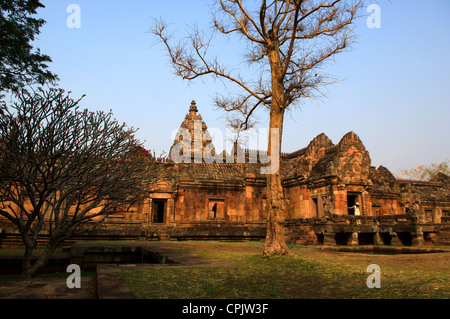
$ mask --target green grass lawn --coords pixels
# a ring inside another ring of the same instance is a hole
[[[201,242],[166,242],[171,247],[182,249],[203,256],[230,262],[218,267],[182,267],[124,268],[121,275],[127,286],[140,298],[156,299],[160,298],[179,299],[188,298],[263,299],[344,298],[371,298],[427,298],[450,298],[449,276],[450,264],[450,253],[406,255],[376,255],[320,251],[306,247],[293,246],[293,256],[276,256],[268,258],[262,258],[262,243],[256,242],[241,243]],[[366,271],[369,264],[378,264],[381,269],[381,288],[367,288],[366,281],[370,274]]]

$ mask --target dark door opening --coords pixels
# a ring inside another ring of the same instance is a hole
[[[214,203],[212,210],[213,212],[213,218],[216,218],[217,216],[217,203]]]
[[[153,203],[153,215],[152,222],[155,223],[164,223],[165,219],[166,203],[168,201],[164,200],[159,200],[161,199],[155,200],[154,198]]]
[[[355,215],[355,211],[354,207],[355,205],[358,201],[358,195],[354,194],[349,194],[347,195],[348,213],[350,215]]]

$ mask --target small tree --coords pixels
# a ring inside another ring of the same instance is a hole
[[[446,160],[440,163],[434,163],[427,165],[421,165],[415,168],[409,169],[400,169],[400,174],[395,176],[398,178],[405,178],[409,179],[418,180],[428,181],[434,178],[440,173],[450,176],[450,160]]]
[[[32,43],[40,32],[39,30],[45,22],[43,19],[35,18],[34,16],[38,7],[45,7],[37,0],[9,0],[0,2],[0,94],[4,91],[17,90],[27,85],[49,83],[53,83],[57,80],[57,76],[48,70],[47,63],[52,61],[49,56],[41,53],[39,49],[34,49]]]
[[[245,130],[249,126],[250,120],[257,108],[265,108],[269,110],[269,129],[275,138],[269,138],[268,153],[272,160],[272,165],[277,166],[273,161],[280,158],[284,115],[287,110],[306,99],[321,97],[321,87],[336,81],[322,72],[323,65],[333,57],[348,48],[353,39],[351,26],[363,1],[325,0],[274,0],[268,1],[218,0],[214,9],[213,25],[216,31],[223,35],[235,35],[247,44],[247,50],[244,55],[245,61],[249,66],[245,75],[241,64],[233,69],[225,67],[217,58],[208,54],[213,36],[194,28],[178,43],[173,43],[167,29],[167,24],[160,20],[154,24],[153,32],[166,47],[176,75],[184,79],[191,80],[206,76],[211,76],[224,80],[238,87],[234,95],[217,96],[215,102],[218,107],[238,115],[231,119],[232,125]],[[288,254],[289,250],[285,242],[284,229],[285,204],[280,172],[276,169],[267,175],[267,232],[263,255]]]
[[[31,278],[47,261],[56,248],[65,240],[79,231],[82,224],[85,231],[93,228],[111,214],[125,211],[145,194],[148,185],[156,176],[157,164],[134,136],[136,130],[114,120],[111,113],[82,111],[78,106],[81,99],[75,100],[61,90],[52,89],[34,94],[23,92],[17,95],[17,101],[8,107],[4,102],[0,107],[0,214],[16,226],[21,235],[25,248],[22,277]],[[45,231],[49,238],[48,245],[34,264],[31,259],[39,237]]]

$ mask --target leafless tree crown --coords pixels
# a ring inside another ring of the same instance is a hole
[[[244,59],[255,72],[250,72],[252,76],[243,76],[242,65],[234,69],[227,68],[208,52],[214,35],[195,28],[188,29],[188,35],[175,44],[168,30],[168,25],[162,20],[155,21],[152,31],[166,47],[176,74],[184,79],[192,80],[207,75],[226,80],[237,85],[240,89],[238,93],[223,95],[218,94],[215,99],[216,106],[226,111],[236,111],[230,119],[231,127],[245,129],[250,126],[252,114],[260,106],[268,107],[275,105],[285,109],[298,102],[300,98],[320,98],[323,94],[320,89],[336,80],[322,72],[323,65],[334,55],[348,48],[354,38],[351,25],[364,1],[324,0],[320,1],[310,0],[265,1],[219,0],[215,3],[213,21],[214,29],[224,35],[236,35],[247,43]],[[274,94],[274,85],[280,85],[283,92],[280,98]]]
[[[70,234],[70,230],[87,221],[94,220],[97,216],[105,217],[114,212],[125,210],[143,194],[151,180],[150,175],[151,165],[146,163],[150,157],[133,135],[135,130],[117,122],[110,113],[78,110],[78,100],[74,100],[56,89],[42,94],[34,94],[22,93],[13,107],[1,106],[0,135],[0,215],[8,219],[16,225],[25,238],[36,240],[44,222],[50,222],[53,231],[64,237]]]

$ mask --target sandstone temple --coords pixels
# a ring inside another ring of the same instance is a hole
[[[386,167],[372,167],[369,154],[360,138],[353,132],[348,132],[336,145],[323,133],[314,138],[307,146],[291,153],[281,155],[280,164],[286,202],[286,215],[285,226],[288,243],[324,245],[450,245],[450,177],[441,173],[429,182],[397,179]],[[212,155],[216,154],[206,126],[193,100],[185,118],[179,127],[192,135],[190,161],[176,163],[169,158],[160,165],[178,172],[173,176],[163,178],[153,185],[148,194],[148,198],[132,207],[130,211],[109,217],[94,230],[86,234],[86,238],[178,240],[208,239],[215,240],[263,240],[266,233],[266,177],[261,172],[262,163],[256,156],[256,152],[235,146],[229,155],[224,151],[219,155],[230,159],[221,163],[193,160],[196,148],[210,148]],[[0,244],[20,239],[17,231],[0,219]],[[199,124],[203,137],[202,142],[194,145],[194,127]],[[183,141],[177,136],[171,149]],[[245,159],[238,162],[239,155]]]

